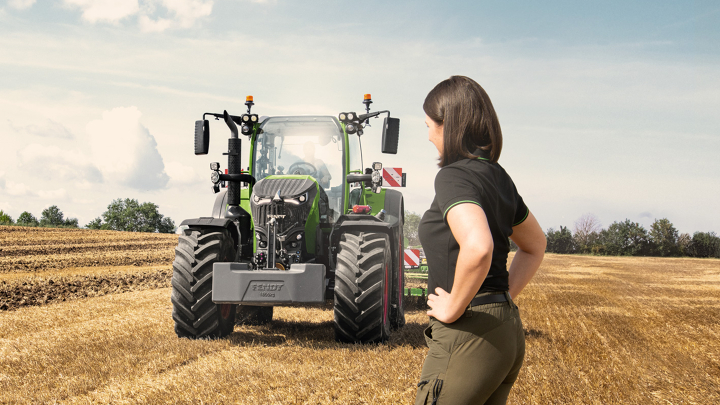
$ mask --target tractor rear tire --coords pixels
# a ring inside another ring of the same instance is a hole
[[[179,238],[173,268],[171,301],[173,305],[172,316],[175,322],[176,336],[194,339],[209,338],[221,338],[233,333],[237,304],[215,304],[212,300],[212,288],[213,266],[214,262],[232,262],[235,258],[236,251],[233,239],[227,230],[215,228],[205,229],[195,229],[191,228],[183,231]]]
[[[372,343],[386,341],[390,334],[390,283],[392,259],[388,236],[383,233],[350,231],[341,235],[338,249],[334,293],[334,315],[335,337],[338,341],[352,343]]]
[[[269,323],[272,319],[273,315],[273,306],[261,306],[239,305],[237,309],[236,318],[236,325],[261,325]]]

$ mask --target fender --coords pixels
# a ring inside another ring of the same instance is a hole
[[[200,218],[186,219],[179,226],[187,225],[190,229],[205,228],[214,228],[227,229],[231,235],[237,248],[243,247],[237,251],[241,253],[243,257],[252,254],[252,243],[251,238],[252,234],[249,226],[249,221],[241,221],[237,223],[230,219],[225,218],[201,217]],[[246,222],[248,224],[243,224],[242,222]]]
[[[213,208],[212,215],[213,218],[224,218],[226,210],[228,196],[227,195],[227,188],[224,188],[217,194]]]
[[[402,193],[396,190],[386,189],[385,195],[384,208],[386,212],[386,219],[394,228],[400,221],[400,224],[404,224],[404,202]]]

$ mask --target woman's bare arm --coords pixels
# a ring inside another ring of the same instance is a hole
[[[494,245],[486,215],[480,206],[470,203],[464,203],[452,207],[447,215],[447,220],[453,235],[460,247],[451,294],[439,287],[437,287],[434,294],[428,294],[428,305],[432,308],[426,313],[442,322],[448,323],[453,322],[461,316],[472,299],[476,295],[487,275],[491,264]]]
[[[518,246],[518,250],[515,255],[509,269],[509,295],[515,299],[529,282],[539,267],[543,259],[546,246],[546,238],[541,228],[533,214],[530,212],[525,221],[513,228],[513,234],[509,237]]]

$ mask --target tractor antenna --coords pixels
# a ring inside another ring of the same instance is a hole
[[[251,112],[251,108],[254,104],[252,95],[248,95],[246,98],[246,100],[245,104],[247,107],[247,114],[250,114]]]

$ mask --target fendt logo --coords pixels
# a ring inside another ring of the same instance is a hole
[[[281,288],[285,285],[282,283],[269,283],[265,284],[254,284],[252,287],[253,291],[281,291]]]
[[[268,214],[267,217],[270,218],[280,219],[285,218],[286,215],[274,215]]]

